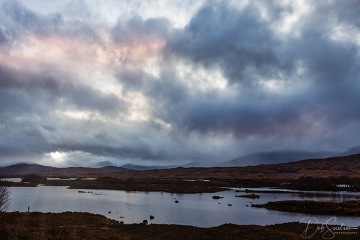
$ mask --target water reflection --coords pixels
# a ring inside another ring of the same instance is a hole
[[[315,200],[324,199],[320,196],[310,196],[291,193],[273,194],[275,193],[259,193],[260,199],[237,198],[238,193],[233,190],[217,193],[215,194],[225,198],[216,200],[212,199],[213,193],[191,194],[180,194],[160,192],[130,192],[126,191],[67,189],[67,187],[41,186],[35,188],[31,187],[24,187],[10,188],[11,192],[11,210],[18,211],[27,211],[28,205],[32,211],[49,212],[62,212],[67,211],[88,212],[97,214],[101,214],[107,217],[127,223],[139,223],[153,215],[156,218],[148,222],[153,223],[177,224],[207,227],[216,226],[227,223],[242,224],[252,224],[265,225],[278,223],[299,221],[303,218],[310,215],[286,213],[258,208],[254,208],[250,207],[252,203],[259,204],[271,201],[311,199]],[[357,226],[360,220],[360,218],[346,217],[338,217],[339,224],[343,223],[349,226]],[[320,221],[325,222],[329,217],[317,217]],[[341,196],[334,195],[335,199],[342,199]]]

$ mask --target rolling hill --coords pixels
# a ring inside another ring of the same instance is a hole
[[[179,179],[208,179],[212,178],[225,179],[251,179],[255,180],[264,179],[296,179],[300,177],[307,177],[322,178],[337,177],[360,178],[360,154],[356,154],[347,156],[318,159],[310,159],[293,162],[253,166],[239,167],[227,167],[185,168],[181,167],[170,169],[150,170],[146,171],[128,172],[119,173],[118,177],[145,178],[155,178],[164,179],[168,178]]]
[[[212,178],[225,179],[294,179],[301,177],[328,178],[333,177],[360,178],[360,154],[319,159],[310,159],[293,162],[263,165],[240,167],[197,167],[185,168],[181,167],[168,169],[161,169],[137,171],[124,168],[111,166],[100,168],[86,168],[80,167],[58,168],[33,164],[18,164],[0,168],[0,176],[21,176],[31,174],[43,175],[70,176],[75,177],[79,175],[84,176],[99,177],[104,176],[120,178],[177,179],[208,179]]]
[[[324,158],[336,155],[334,152],[318,152],[296,151],[270,151],[268,152],[261,152],[247,155],[225,162],[219,164],[218,166],[227,167],[248,166],[252,166],[264,164],[271,164],[291,162],[308,159]]]
[[[97,174],[116,173],[129,171],[133,171],[132,169],[128,169],[120,167],[110,166],[98,168],[74,167],[60,168],[35,164],[22,163],[4,167],[0,167],[0,176],[20,176],[32,174],[39,175],[58,175],[67,176],[71,175],[92,174]]]

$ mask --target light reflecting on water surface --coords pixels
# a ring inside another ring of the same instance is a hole
[[[11,207],[10,211],[26,211],[30,205],[30,211],[51,212],[62,212],[66,211],[87,212],[100,214],[110,218],[128,223],[138,223],[145,219],[149,219],[150,214],[156,217],[150,223],[178,224],[200,226],[204,227],[217,226],[225,223],[266,225],[285,222],[297,222],[310,215],[301,214],[287,213],[251,207],[251,203],[265,203],[270,201],[293,200],[297,200],[304,199],[297,194],[287,193],[278,194],[268,193],[259,193],[261,199],[251,199],[234,197],[245,193],[238,193],[233,190],[218,193],[186,194],[176,194],[161,192],[132,192],[112,190],[99,190],[69,189],[66,187],[41,186],[37,187],[14,187],[10,188],[11,194]],[[343,223],[349,226],[358,226],[360,222],[360,218],[342,217],[338,217],[337,224]],[[316,219],[325,222],[330,216],[323,216]],[[212,195],[218,195],[225,198],[217,200],[212,199]],[[321,200],[322,198],[310,198],[305,199]],[[176,199],[180,203],[175,203]]]

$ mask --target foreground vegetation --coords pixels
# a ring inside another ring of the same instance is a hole
[[[16,212],[14,213],[2,213],[0,216],[0,239],[19,239],[23,240],[30,239],[56,239],[60,240],[77,239],[113,239],[144,240],[169,239],[176,240],[197,239],[216,240],[220,239],[227,240],[231,239],[282,240],[299,240],[307,226],[306,224],[292,223],[279,224],[270,226],[240,225],[227,224],[211,228],[202,228],[189,226],[149,224],[123,224],[116,221],[108,219],[100,215],[96,215],[87,213],[22,213]],[[359,232],[347,235],[336,235],[333,239],[355,240],[359,238]],[[318,240],[323,238],[324,232],[318,231],[311,239]],[[315,228],[315,225],[310,226]]]
[[[360,201],[333,202],[306,201],[297,201],[294,200],[290,201],[285,201],[269,202],[265,204],[253,204],[252,207],[258,207],[265,208],[269,210],[276,210],[280,211],[301,213],[310,214],[320,215],[343,216],[360,216]]]
[[[9,204],[10,194],[8,190],[7,187],[0,186],[0,213],[5,211],[8,209],[10,202]]]

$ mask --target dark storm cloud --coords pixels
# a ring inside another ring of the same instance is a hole
[[[4,34],[2,29],[0,27],[0,45],[1,43],[6,41],[6,36]]]
[[[49,34],[57,30],[62,22],[62,17],[57,14],[49,17],[45,17],[38,15],[31,11],[26,8],[16,1],[5,1],[0,7],[0,18],[5,26],[5,29],[3,30],[9,38],[13,38],[18,36],[24,33],[29,33],[31,32],[39,34]]]
[[[0,139],[0,158],[8,160],[14,158],[26,161],[32,158],[37,158],[44,153],[55,151],[61,148],[54,139],[60,138],[68,132],[62,131],[59,122],[61,120],[56,118],[55,110],[88,110],[92,112],[98,112],[105,115],[110,115],[116,112],[125,111],[125,104],[112,94],[104,94],[88,86],[83,85],[70,79],[63,80],[64,74],[62,78],[53,76],[49,74],[40,74],[24,71],[15,70],[0,66],[0,130],[1,134]],[[89,131],[85,128],[72,128],[73,123],[69,122],[67,129],[71,129],[75,133],[78,131]]]
[[[354,1],[335,1],[325,3],[319,2],[316,6],[316,13],[303,21],[303,26],[301,38],[293,40],[287,44],[289,47],[284,50],[291,54],[293,59],[300,59],[305,65],[307,69],[306,77],[312,82],[311,90],[303,97],[311,99],[313,107],[318,110],[318,114],[323,116],[328,122],[336,127],[352,122],[360,122],[360,116],[357,110],[359,107],[360,97],[360,64],[359,45],[353,42],[347,40],[343,41],[337,41],[331,38],[337,28],[352,26],[349,28],[359,30],[358,19],[355,14],[359,12],[359,4]]]
[[[308,69],[307,77],[312,80],[312,96],[308,96],[314,99],[314,104],[333,105],[334,109],[329,112],[324,112],[331,114],[332,111],[340,111],[347,109],[349,110],[341,115],[345,120],[353,115],[352,112],[358,104],[359,100],[359,81],[360,61],[358,48],[354,45],[334,42],[317,33],[311,32],[305,32],[301,41],[295,41],[294,44],[298,48],[295,56],[303,61]]]
[[[174,68],[173,70],[170,66],[165,66],[162,70],[158,79],[153,83],[148,85],[145,91],[147,94],[160,102],[166,101],[166,103],[174,109],[183,104],[188,98],[191,93],[189,88],[187,88],[177,75]],[[198,99],[193,99],[196,100]]]
[[[21,94],[13,95],[11,100],[16,103],[5,102],[1,105],[6,105],[12,108],[19,107],[19,103],[24,107],[20,113],[19,109],[15,109],[10,115],[9,112],[3,112],[3,108],[0,108],[1,112],[0,117],[0,129],[1,133],[0,140],[0,160],[10,160],[14,158],[22,161],[26,161],[34,157],[38,158],[45,152],[50,152],[57,148],[56,146],[52,146],[47,140],[42,129],[29,113],[23,113],[36,104],[41,104],[41,102],[37,102],[30,98],[25,98]],[[3,94],[0,95],[0,100],[4,100]],[[28,100],[27,106],[23,100]],[[4,94],[9,96],[9,91]],[[19,99],[15,98],[19,96]]]
[[[75,66],[68,72],[44,64],[47,59],[43,59],[33,68],[25,66],[20,70],[1,58],[0,75],[0,159],[11,156],[31,154],[42,156],[47,153],[57,151],[69,153],[78,152],[114,159],[221,161],[242,153],[285,148],[308,150],[319,150],[320,146],[341,148],[358,145],[357,135],[360,131],[360,65],[359,42],[351,38],[337,40],[334,31],[353,31],[355,36],[359,29],[359,4],[355,0],[310,2],[313,9],[299,18],[288,33],[281,33],[280,27],[283,16],[297,10],[293,7],[284,6],[277,1],[251,1],[242,10],[222,1],[208,1],[192,16],[185,27],[176,29],[171,25],[171,19],[153,17],[147,19],[139,14],[125,20],[120,17],[115,25],[98,29],[90,23],[91,13],[87,11],[85,2],[78,2],[67,7],[68,15],[61,13],[43,15],[33,12],[15,1],[4,1],[0,8],[0,54],[8,54],[19,47],[17,43],[29,36],[37,36],[36,41],[42,41],[44,36],[60,36],[59,41],[85,40],[76,42],[90,47],[101,48],[101,64],[108,61],[107,57],[124,57],[139,54],[140,58],[155,58],[154,62],[136,58],[130,64],[120,61],[99,70],[96,64],[88,66],[88,58],[94,57],[88,51],[71,63]],[[148,55],[140,50],[152,41],[165,43],[164,49]],[[225,83],[220,88],[215,84],[217,76],[208,76],[218,70]],[[75,68],[100,81],[95,85],[92,79],[80,79]],[[98,114],[99,118],[83,117],[81,111]],[[79,111],[81,116],[66,116],[65,111]],[[267,18],[263,18],[258,4],[266,8]],[[118,94],[108,93],[110,86],[119,90]],[[65,61],[74,56],[66,52]],[[15,56],[14,60],[15,66],[21,64]],[[116,77],[118,82],[114,83],[112,77]],[[185,67],[190,73],[182,72]],[[58,64],[64,64],[60,58]]]
[[[360,122],[358,111],[360,90],[359,85],[359,46],[351,43],[338,42],[331,39],[332,20],[336,19],[338,24],[342,23],[357,26],[356,13],[360,8],[350,9],[359,5],[353,3],[315,4],[315,12],[298,22],[296,27],[300,29],[300,37],[279,38],[272,29],[269,22],[262,20],[253,5],[239,11],[224,3],[209,2],[199,10],[184,29],[175,33],[168,43],[166,51],[208,68],[220,67],[230,84],[239,84],[238,93],[234,98],[199,95],[182,99],[183,104],[175,110],[166,112],[168,117],[191,131],[209,132],[216,131],[232,132],[241,137],[252,135],[280,135],[284,136],[304,135],[318,119],[333,127],[349,122]],[[307,92],[296,93],[292,96],[272,94],[263,89],[259,81],[276,80],[280,74],[286,80],[278,80],[280,85],[284,81],[289,84],[306,81]],[[280,8],[273,2],[266,4],[272,21],[278,20],[281,12],[292,11],[287,8]],[[306,75],[297,80],[296,71],[296,62],[301,62],[306,68]],[[328,13],[329,8],[333,11]]]
[[[42,155],[56,150],[65,151],[84,151],[100,156],[104,156],[136,158],[155,158],[158,154],[147,145],[151,140],[141,142],[137,136],[132,137],[133,134],[129,133],[128,143],[123,146],[111,147],[117,139],[113,137],[114,131],[110,131],[108,142],[99,132],[109,132],[108,127],[101,123],[89,129],[86,123],[93,120],[83,120],[83,124],[79,124],[80,120],[56,119],[56,111],[87,110],[92,114],[97,111],[105,118],[118,114],[127,114],[127,103],[120,99],[112,93],[106,93],[92,85],[91,81],[88,82],[73,76],[71,72],[66,73],[50,66],[45,66],[39,70],[16,69],[0,64],[0,129],[1,133],[0,140],[0,159],[9,159],[16,157],[29,156],[33,154]],[[15,1],[6,1],[0,8],[2,24],[5,33],[0,41],[15,41],[32,34],[39,36],[63,35],[69,38],[79,37],[89,40],[93,40],[92,29],[80,22],[65,22],[60,14],[42,16],[31,11]],[[135,19],[129,22],[132,27],[136,27],[133,37],[137,37],[140,33],[145,38],[154,26],[159,24],[159,31],[155,29],[153,36],[159,36],[161,27],[167,25],[166,21],[153,19],[145,21],[141,29],[136,30],[139,26]],[[130,34],[129,27],[124,27],[125,34]],[[68,135],[75,135],[71,140]],[[133,42],[137,39],[128,38]],[[99,131],[92,130],[99,128]]]
[[[360,2],[356,0],[348,0],[346,1],[339,1],[325,2],[327,1],[322,2],[320,1],[316,3],[319,7],[317,8],[321,13],[325,17],[334,14],[336,18],[336,20],[340,22],[338,23],[343,23],[352,25],[355,27],[359,28],[360,26],[360,20],[358,16],[359,16],[360,12]]]
[[[181,79],[173,66],[165,64],[157,77],[152,76],[141,71],[129,71],[118,75],[119,81],[129,89],[141,91],[149,97],[153,103],[152,114],[160,119],[173,125],[179,131],[184,131],[189,133],[193,131],[204,134],[213,133],[232,133],[237,137],[241,138],[248,135],[265,135],[278,134],[284,136],[290,134],[301,134],[302,130],[293,126],[298,124],[297,120],[301,117],[302,111],[311,105],[310,101],[298,99],[299,95],[283,97],[255,90],[246,93],[240,91],[234,96],[222,95],[214,91],[199,92],[188,86]],[[300,108],[294,108],[300,104],[304,105]]]
[[[26,71],[13,70],[0,65],[0,90],[10,89],[11,90],[17,90],[21,92],[25,95],[29,94],[33,99],[40,99],[46,103],[69,105],[79,109],[88,109],[106,113],[107,112],[124,110],[126,105],[113,94],[106,94],[96,90],[90,86],[84,85],[79,82],[75,81],[69,76],[65,75],[59,76],[55,76],[56,73],[52,74],[48,73],[34,73]],[[33,108],[26,108],[30,111]],[[8,104],[12,104],[11,100]],[[61,103],[61,101],[65,101],[65,103]],[[5,105],[6,101],[2,103]]]
[[[96,156],[103,156],[115,158],[120,159],[130,159],[153,160],[164,160],[165,156],[160,153],[158,149],[152,149],[149,144],[145,144],[130,142],[130,145],[126,146],[122,145],[123,146],[113,147],[108,145],[102,144],[93,144],[95,145],[90,144],[68,145],[66,146],[58,145],[58,149],[60,149],[63,151],[81,151],[85,152],[90,153]],[[169,155],[165,157],[170,157]],[[136,139],[131,139],[134,140]]]
[[[300,113],[299,110],[291,108],[291,104],[285,103],[267,103],[272,97],[268,97],[265,101],[256,101],[254,98],[252,103],[229,102],[223,99],[219,99],[209,96],[211,100],[207,99],[203,99],[194,104],[189,104],[187,113],[181,115],[181,122],[185,123],[187,128],[197,131],[206,132],[219,131],[232,133],[239,138],[249,135],[275,135],[280,134],[284,135],[293,134],[285,125],[290,124],[299,118]]]
[[[116,73],[116,77],[127,90],[138,90],[142,89],[147,79],[152,78],[142,70],[137,68],[136,69],[132,68],[130,69],[124,69]]]
[[[283,67],[280,59],[276,56],[275,47],[278,43],[271,32],[268,25],[260,19],[259,14],[254,7],[248,7],[242,10],[237,10],[225,3],[215,3],[210,2],[201,8],[191,20],[185,29],[174,34],[167,47],[168,51],[190,59],[206,67],[211,68],[219,66],[223,71],[227,77],[230,83],[241,83],[252,84],[252,78],[254,73],[264,76],[271,76],[275,72],[272,70]]]

